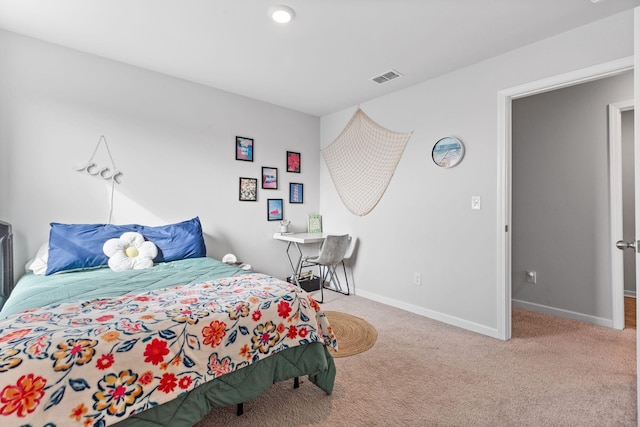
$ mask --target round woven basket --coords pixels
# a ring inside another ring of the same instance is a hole
[[[372,325],[363,319],[349,314],[333,311],[324,311],[333,330],[338,342],[338,352],[330,352],[334,358],[346,357],[361,353],[369,349],[375,344],[377,337],[377,331]]]

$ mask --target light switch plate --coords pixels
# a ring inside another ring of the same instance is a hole
[[[471,209],[476,210],[480,210],[481,208],[481,197],[479,196],[472,196],[471,199]]]

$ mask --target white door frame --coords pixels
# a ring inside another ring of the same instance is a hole
[[[497,260],[497,337],[506,341],[511,338],[511,306],[512,302],[511,253],[512,176],[512,100],[592,81],[620,74],[634,68],[634,58],[631,56],[617,60],[510,88],[498,92],[498,172],[497,207],[498,211],[497,230],[498,255]]]
[[[634,99],[611,104],[608,106],[609,122],[609,171],[610,193],[610,239],[611,273],[613,312],[613,328],[621,330],[624,328],[624,253],[615,247],[616,241],[623,238],[623,223],[622,146],[622,112],[634,110]]]

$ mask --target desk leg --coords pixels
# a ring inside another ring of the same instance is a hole
[[[294,245],[298,252],[298,259],[296,267],[296,276],[298,276],[301,272],[302,265],[303,259],[303,255],[300,247],[298,243],[296,242],[295,241]],[[296,278],[296,282],[298,282],[297,277]],[[299,282],[298,285],[299,287]]]
[[[292,279],[295,284],[300,288],[300,284],[297,276],[299,275],[302,263],[302,252],[297,242],[288,242],[286,253],[291,268],[292,274]],[[290,249],[292,244],[293,243],[298,252],[298,259],[295,265],[295,267],[290,253]]]

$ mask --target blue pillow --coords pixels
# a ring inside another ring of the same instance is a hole
[[[154,262],[165,262],[188,258],[203,257],[207,255],[199,217],[190,220],[174,224],[152,227],[135,224],[127,225],[95,224],[72,224],[50,223],[49,254],[45,276],[58,272],[102,266],[108,264],[108,257],[104,254],[102,249],[105,242],[110,239],[119,237],[125,232],[134,231],[143,235],[145,239],[154,243],[158,249],[158,254]]]

